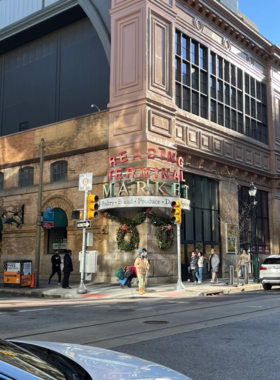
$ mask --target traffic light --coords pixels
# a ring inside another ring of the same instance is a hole
[[[96,195],[92,195],[92,194],[88,196],[88,211],[87,215],[88,219],[95,218],[99,217],[98,216],[98,212],[97,211],[99,207],[97,201],[98,203],[99,197]]]
[[[171,220],[172,220],[172,223],[177,224],[181,224],[181,201],[174,201],[171,203],[172,209],[173,207],[172,212],[173,216]]]
[[[81,210],[75,210],[73,211],[72,212],[72,220],[82,220],[83,218],[83,211]]]

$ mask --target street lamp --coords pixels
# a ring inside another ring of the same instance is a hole
[[[253,182],[250,185],[249,189],[249,193],[250,197],[253,197],[254,211],[253,220],[254,218],[254,223],[255,243],[255,250],[254,269],[254,283],[259,283],[259,267],[258,250],[258,246],[257,227],[257,203],[256,199],[257,189]]]

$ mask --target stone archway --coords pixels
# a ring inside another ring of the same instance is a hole
[[[42,211],[44,211],[48,205],[49,206],[53,209],[56,208],[61,208],[66,214],[68,219],[68,223],[70,224],[72,219],[72,211],[74,210],[74,206],[70,200],[68,198],[61,195],[54,195],[45,199],[42,205]]]

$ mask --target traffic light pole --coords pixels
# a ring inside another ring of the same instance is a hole
[[[84,226],[83,230],[82,247],[81,264],[80,262],[81,268],[81,279],[80,284],[76,291],[79,294],[84,294],[88,292],[87,288],[85,286],[84,282],[85,274],[86,250],[86,229]],[[84,209],[83,216],[84,220],[87,220],[87,204],[88,196],[88,192],[86,189],[84,197]]]
[[[177,250],[178,268],[178,279],[177,283],[175,287],[175,290],[180,290],[185,289],[185,288],[182,282],[181,271],[181,238],[180,234],[181,224],[178,223],[177,226]]]

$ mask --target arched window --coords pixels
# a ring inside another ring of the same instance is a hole
[[[0,172],[0,191],[3,190],[4,190],[4,173]]]
[[[66,181],[67,181],[67,177],[68,163],[67,161],[61,161],[51,164],[51,183]]]
[[[34,184],[34,168],[32,167],[25,167],[19,170],[19,188],[21,188],[31,186]]]

